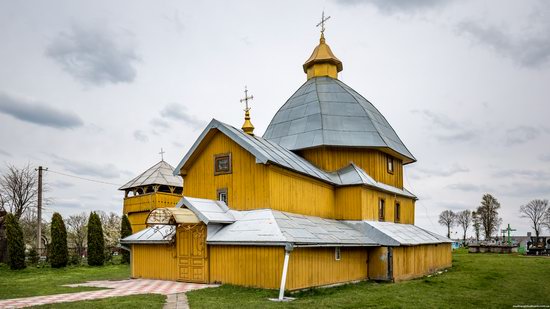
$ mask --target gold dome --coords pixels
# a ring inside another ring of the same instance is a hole
[[[309,58],[303,65],[304,72],[307,73],[307,79],[315,77],[323,76],[327,76],[338,79],[338,72],[342,71],[343,67],[342,63],[333,53],[330,48],[325,41],[324,35],[325,34],[321,33],[320,43],[315,48],[313,52]]]

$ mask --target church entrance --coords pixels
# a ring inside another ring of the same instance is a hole
[[[177,246],[178,268],[178,280],[187,282],[208,283],[208,260],[206,244],[206,225],[202,223],[197,223],[195,224],[183,224],[178,226],[177,231]]]

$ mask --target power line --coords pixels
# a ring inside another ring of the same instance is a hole
[[[116,186],[122,186],[119,184],[112,183],[104,181],[103,181],[87,178],[82,177],[68,174],[60,172],[54,171],[50,169],[48,172],[64,176],[78,179],[91,182]]]

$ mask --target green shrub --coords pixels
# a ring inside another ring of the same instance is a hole
[[[52,238],[50,256],[50,261],[52,268],[59,268],[67,266],[68,260],[67,234],[65,225],[62,218],[60,214],[56,212],[53,214],[51,224],[51,236]]]
[[[122,216],[121,225],[121,239],[122,239],[131,235],[132,235],[132,228],[129,220],[126,214]],[[121,263],[125,264],[129,264],[130,262],[130,254],[131,253],[126,250],[122,249],[122,258]]]
[[[104,238],[102,226],[99,215],[94,212],[93,211],[90,215],[87,228],[88,252],[88,265],[93,266],[100,266],[104,265],[105,257],[105,251]]]
[[[38,264],[39,258],[39,256],[37,251],[33,246],[29,251],[28,255],[28,259],[30,264],[34,265]]]
[[[71,265],[81,265],[81,263],[82,259],[78,253],[79,252],[76,252],[69,255],[69,259],[68,264]]]
[[[25,249],[23,233],[18,221],[16,217],[12,213],[7,213],[5,221],[6,227],[6,231],[8,250],[8,263],[11,269],[14,270],[24,269],[26,267],[25,262]]]

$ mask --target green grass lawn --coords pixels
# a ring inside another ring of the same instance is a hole
[[[300,308],[304,307],[319,308],[361,308],[370,307],[393,308],[405,307],[438,308],[465,308],[511,307],[515,305],[550,305],[550,258],[540,257],[527,257],[515,255],[471,254],[461,251],[453,254],[453,268],[439,275],[397,283],[385,283],[365,282],[324,289],[314,289],[293,294],[298,299],[288,303],[275,303],[267,299],[277,297],[278,291],[246,288],[227,285],[218,288],[206,289],[189,292],[188,296],[191,308]],[[30,268],[20,271],[11,271],[5,266],[0,266],[0,299],[75,292],[95,289],[86,287],[70,288],[61,285],[96,280],[121,280],[129,277],[129,267],[125,265],[112,265],[101,267],[69,267],[65,269],[38,268]],[[166,298],[162,295],[138,295],[42,306],[46,308],[68,308],[72,307],[93,308],[161,308]]]
[[[130,278],[130,270],[128,265],[111,265],[100,267],[91,267],[85,266],[61,268],[62,269],[27,267],[25,270],[15,271],[10,270],[6,265],[0,266],[0,299],[5,299],[44,295],[85,291],[98,289],[90,287],[65,287],[61,285],[79,283],[96,280],[117,280]]]
[[[63,293],[72,293],[99,289],[91,287],[65,287],[61,285],[71,284],[97,280],[120,280],[129,278],[130,274],[130,270],[128,265],[111,265],[100,267],[93,267],[83,266],[60,269],[29,267],[20,271],[12,271],[5,265],[0,265],[0,299],[16,298],[43,295],[47,295]],[[166,298],[164,295],[150,294],[140,295],[110,298],[88,301],[71,302],[39,306],[35,308],[72,308],[77,307],[81,309],[94,308],[104,308],[108,307],[115,308],[162,308]]]
[[[453,267],[443,274],[397,283],[384,283],[364,282],[331,288],[310,290],[290,295],[298,299],[287,303],[275,303],[267,299],[277,297],[278,291],[246,288],[226,285],[215,289],[206,289],[189,292],[188,297],[191,308],[195,309],[204,308],[361,308],[369,307],[386,308],[414,307],[419,308],[462,308],[467,307],[472,308],[511,307],[515,305],[550,305],[550,258],[540,257],[527,257],[515,255],[479,254],[468,254],[464,250],[453,254]]]

